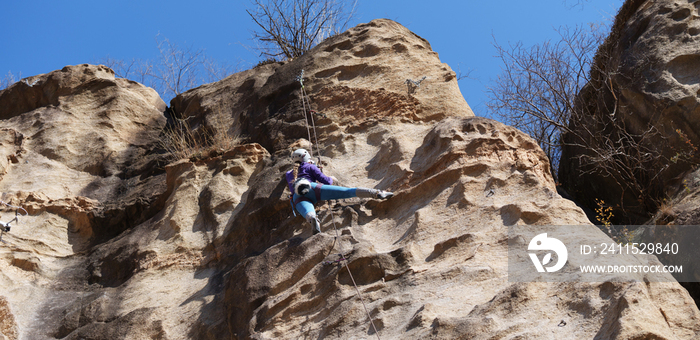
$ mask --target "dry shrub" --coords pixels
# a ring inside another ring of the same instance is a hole
[[[173,161],[183,159],[197,160],[215,156],[240,145],[240,140],[239,136],[228,132],[227,126],[218,115],[214,115],[210,120],[210,126],[204,126],[194,127],[190,126],[188,119],[175,119],[175,123],[166,128],[163,139],[161,141],[161,146]]]

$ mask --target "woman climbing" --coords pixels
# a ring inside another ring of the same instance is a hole
[[[349,188],[332,185],[335,179],[323,174],[320,169],[311,162],[311,157],[308,151],[304,149],[298,149],[293,152],[291,156],[294,163],[294,169],[287,172],[286,177],[289,189],[293,193],[292,198],[292,205],[313,227],[313,234],[321,233],[320,224],[313,205],[318,201],[336,199],[340,199],[356,197],[384,199],[392,198],[393,193],[375,189],[361,188]]]

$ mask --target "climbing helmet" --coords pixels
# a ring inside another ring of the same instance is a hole
[[[311,157],[308,151],[304,149],[297,149],[292,153],[291,157],[293,161],[294,162],[298,162],[305,163],[310,161]]]

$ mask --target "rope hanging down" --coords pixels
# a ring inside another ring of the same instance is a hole
[[[332,223],[336,234],[333,247],[337,241],[339,247],[341,251],[338,255],[339,259],[335,261],[327,261],[323,263],[325,264],[342,263],[347,270],[357,294],[362,304],[368,318],[371,326],[378,340],[381,340],[376,327],[354,278],[348,264],[347,257],[342,254],[347,254],[344,250],[340,241],[338,241],[340,237],[338,229],[336,225],[334,215],[329,202],[327,211],[330,213]],[[311,142],[311,130],[309,127],[309,117],[313,128],[314,140],[318,151],[318,155],[317,157],[319,166],[321,165],[320,158],[321,157],[315,124],[313,116],[314,111],[310,108],[310,99],[305,90],[305,87],[303,83],[304,70],[302,68],[300,75],[295,78],[301,85],[302,96],[301,96],[304,112],[309,142]],[[312,142],[311,151],[311,157],[313,157],[313,144]],[[309,110],[306,109],[308,103]]]
[[[10,208],[15,209],[15,217],[8,222],[4,222],[0,221],[0,242],[6,243],[2,238],[5,233],[10,231],[11,227],[11,223],[15,222],[19,223],[19,216],[27,216],[28,212],[24,208],[17,206],[12,205],[0,200],[0,204],[6,206]],[[19,210],[24,211],[24,214],[20,215]]]
[[[318,156],[317,157],[319,166],[321,166],[320,159],[320,152],[316,129],[313,114],[315,111],[311,110],[310,99],[308,95],[305,90],[305,87],[303,81],[304,71],[302,68],[300,75],[295,78],[301,85],[302,96],[301,96],[305,119],[308,137],[309,142],[312,143],[310,150],[311,155],[312,159],[314,155],[313,149],[314,141],[318,152]],[[312,142],[311,135],[311,130],[309,127],[309,120],[311,121],[311,125],[313,128],[314,139]]]

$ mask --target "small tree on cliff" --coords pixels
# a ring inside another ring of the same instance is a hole
[[[252,0],[254,9],[246,11],[261,30],[253,31],[254,38],[263,44],[259,48],[262,55],[272,59],[278,59],[282,57],[289,59],[298,57],[326,38],[345,30],[354,13],[357,1],[343,0]]]
[[[215,62],[206,56],[203,49],[196,49],[191,46],[182,47],[166,38],[159,39],[156,35],[156,42],[159,53],[159,57],[155,61],[151,60],[133,59],[129,61],[107,57],[99,60],[98,62],[112,69],[115,73],[116,77],[130,79],[155,89],[164,100],[168,101],[179,94],[208,82],[212,82],[221,80],[233,73],[235,69],[229,65]]]
[[[12,73],[12,72],[8,71],[8,73],[0,78],[0,90],[2,90],[8,87],[18,81],[21,77],[21,73],[17,76]]]
[[[497,77],[493,86],[488,87],[489,99],[487,106],[491,112],[505,123],[513,126],[527,133],[535,139],[548,156],[555,180],[561,154],[561,135],[568,131],[569,122],[575,113],[576,96],[589,81],[589,72],[595,51],[604,39],[599,26],[579,27],[574,29],[562,28],[558,30],[560,41],[548,41],[526,49],[521,42],[507,47],[494,43],[503,65],[502,73]]]
[[[610,186],[606,190],[620,195],[616,200],[623,219],[617,222],[640,221],[639,211],[655,211],[663,191],[659,179],[670,163],[662,150],[661,133],[651,124],[628,129],[624,117],[617,117],[619,106],[618,95],[622,89],[613,87],[613,78],[622,76],[600,62],[609,59],[610,53],[614,48],[615,39],[605,39],[599,26],[559,29],[560,40],[555,42],[548,41],[527,49],[521,44],[512,45],[507,48],[496,44],[499,58],[503,61],[503,71],[488,90],[490,99],[488,107],[495,116],[527,133],[536,140],[549,157],[553,176],[557,182],[560,167],[576,168],[580,175],[595,174],[605,178]],[[594,208],[594,197],[589,197],[586,205]],[[564,145],[570,154],[561,155]],[[579,178],[568,182],[583,180]]]

